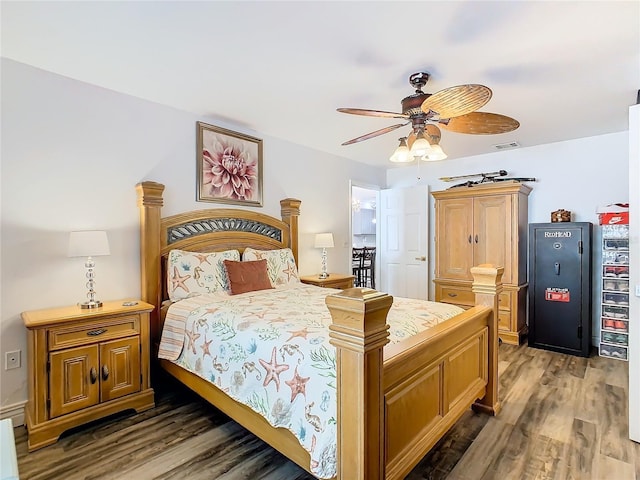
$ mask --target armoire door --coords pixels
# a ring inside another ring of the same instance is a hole
[[[436,256],[439,260],[437,264],[436,278],[444,278],[454,280],[473,280],[469,270],[474,264],[472,243],[474,242],[473,225],[474,219],[472,198],[455,198],[453,199],[444,199],[437,202],[437,220],[436,231],[440,232],[436,239]]]
[[[473,259],[474,265],[489,263],[505,268],[502,279],[503,283],[508,284],[512,283],[512,265],[517,266],[517,261],[512,259],[513,254],[512,225],[513,216],[511,212],[512,204],[512,197],[508,195],[495,195],[491,196],[480,196],[474,199]]]

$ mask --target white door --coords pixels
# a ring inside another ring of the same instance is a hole
[[[427,186],[417,186],[409,188],[381,190],[379,211],[380,231],[380,291],[396,296],[408,298],[423,299],[428,299],[428,273],[427,262],[428,254],[427,250],[428,240],[428,193]]]

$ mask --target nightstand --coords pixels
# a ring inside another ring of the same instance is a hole
[[[29,399],[25,411],[29,451],[55,443],[61,433],[70,428],[124,410],[133,409],[139,412],[154,407],[154,392],[150,385],[150,362],[149,313],[154,309],[152,305],[139,301],[132,305],[124,305],[125,301],[111,301],[96,309],[81,309],[78,305],[24,312],[22,318],[27,329],[27,350]]]
[[[341,274],[330,273],[328,277],[323,279],[317,275],[299,277],[302,283],[314,285],[329,288],[344,289],[353,288],[354,276]]]

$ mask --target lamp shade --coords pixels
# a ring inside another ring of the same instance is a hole
[[[320,233],[315,235],[315,245],[314,243],[315,248],[330,248],[334,247],[334,242],[332,233]]]
[[[430,150],[431,146],[429,142],[426,138],[423,131],[419,131],[416,136],[416,139],[411,146],[410,151],[410,155],[413,157],[422,157],[428,154]]]
[[[431,145],[431,148],[427,155],[428,156],[423,157],[423,160],[428,161],[437,161],[446,159],[447,157],[446,153],[443,150],[438,144],[433,144],[435,145]]]
[[[110,251],[107,234],[105,231],[76,231],[74,232],[70,232],[68,250],[68,257],[85,257],[110,255]]]
[[[407,163],[413,161],[413,157],[410,156],[410,151],[407,145],[407,139],[408,138],[404,137],[399,139],[400,143],[399,145],[390,158],[390,161],[396,163]]]

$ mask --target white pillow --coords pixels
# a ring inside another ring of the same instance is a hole
[[[228,279],[224,265],[224,260],[240,261],[240,254],[238,250],[230,250],[221,252],[203,253],[178,250],[171,250],[168,257],[167,268],[167,289],[170,300],[175,301],[196,295],[230,290]]]
[[[289,248],[274,250],[256,250],[252,248],[245,248],[242,258],[243,261],[249,261],[267,259],[267,270],[272,286],[278,287],[300,282],[298,271],[291,249]]]

